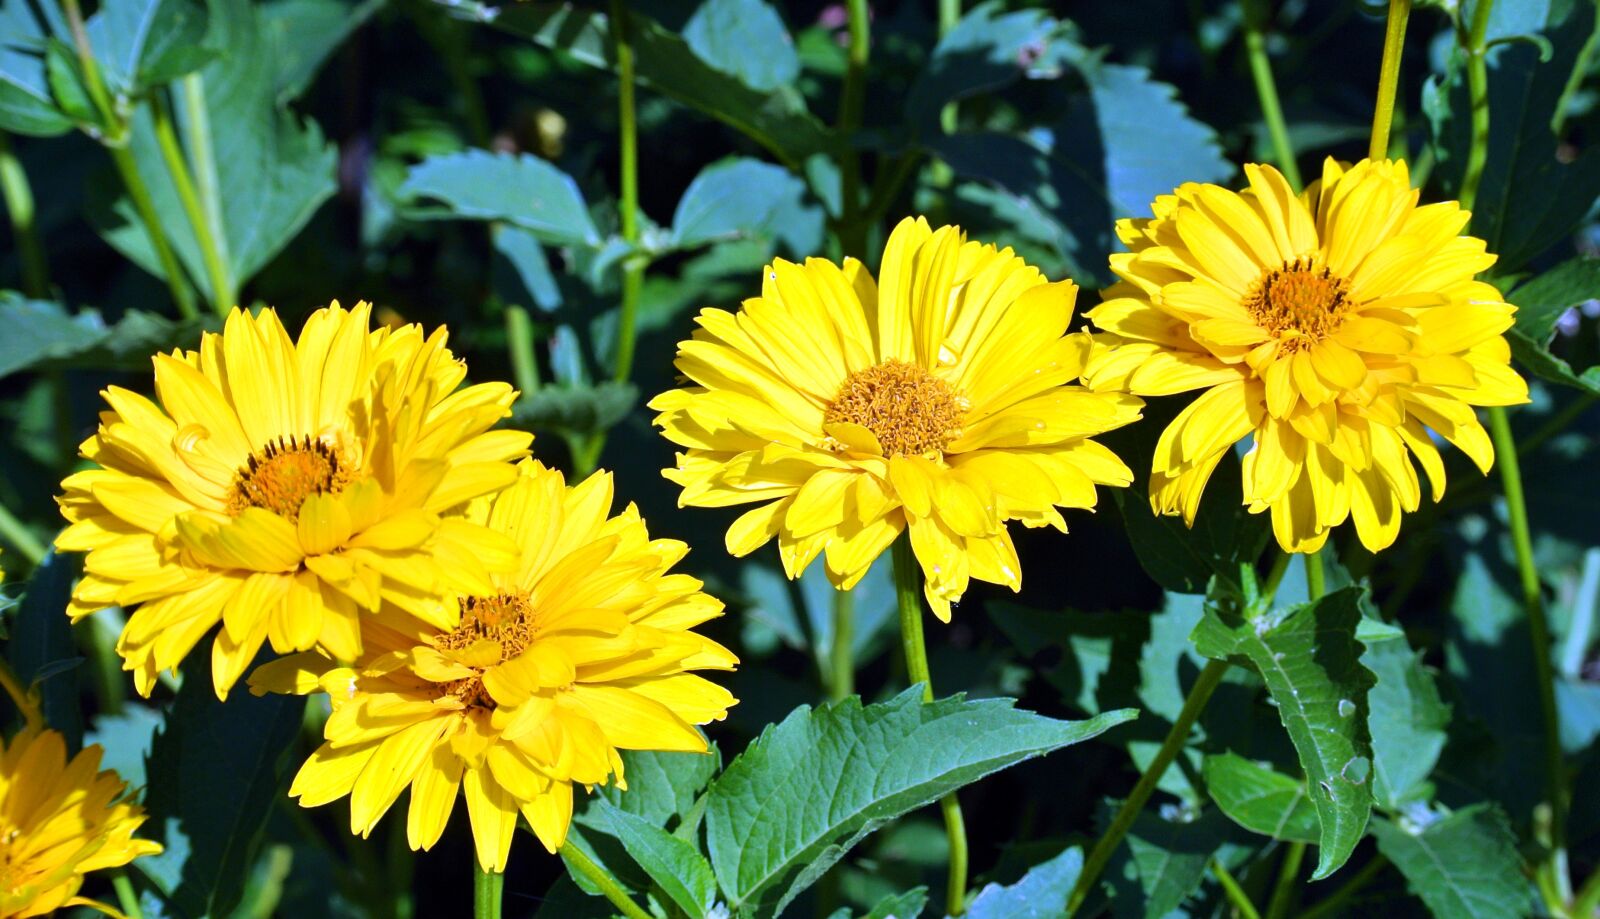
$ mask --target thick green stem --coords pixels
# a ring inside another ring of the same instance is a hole
[[[1161,746],[1116,814],[1109,828],[1097,841],[1087,859],[1069,900],[1067,910],[1069,916],[1077,912],[1093,889],[1096,882],[1170,765],[1186,745],[1191,730],[1229,666],[1225,661],[1211,660],[1201,671],[1186,698],[1184,704]]]
[[[11,148],[8,135],[0,130],[0,192],[3,196],[17,250],[24,292],[31,298],[43,299],[49,296],[48,269],[34,224],[35,203],[27,177],[20,161]]]
[[[1260,915],[1246,892],[1218,858],[1212,858],[1211,868],[1223,889],[1225,897],[1241,919],[1260,919]]]
[[[832,641],[829,656],[828,691],[830,700],[837,701],[846,698],[854,693],[853,638],[854,598],[853,590],[837,590],[833,592]]]
[[[1580,89],[1588,71],[1590,61],[1600,40],[1600,15],[1596,15],[1591,33],[1580,49],[1566,83],[1553,111],[1551,121],[1551,131],[1559,137],[1563,132],[1571,99]]]
[[[474,883],[473,888],[473,919],[500,919],[502,912],[502,900],[504,876],[502,872],[484,871],[475,854],[472,857]]]
[[[1550,816],[1551,869],[1562,902],[1571,898],[1571,884],[1566,863],[1566,822],[1569,799],[1554,689],[1550,631],[1542,596],[1542,588],[1533,553],[1531,534],[1517,450],[1506,411],[1500,407],[1490,407],[1488,411],[1492,438],[1500,470],[1513,546],[1529,627],[1543,727],[1543,742]]]
[[[638,149],[635,92],[635,64],[628,19],[627,4],[622,0],[611,0],[610,24],[619,83],[618,90],[620,185],[621,199],[619,203],[621,236],[635,248],[640,240],[638,192]],[[630,378],[635,349],[637,314],[641,294],[645,262],[642,254],[634,250],[624,259],[622,295],[615,356],[614,379],[625,382]]]
[[[504,307],[504,320],[509,356],[512,367],[513,380],[522,397],[526,397],[539,389],[537,356],[534,350],[532,324],[527,310],[517,304]]]
[[[111,873],[112,884],[123,913],[129,919],[144,919],[138,895],[125,870],[117,869]]]
[[[920,571],[907,532],[897,539],[893,546],[893,562],[904,655],[909,683],[922,684],[924,702],[931,702],[934,698],[933,684],[927,658],[922,620],[923,606],[920,583]],[[946,913],[951,916],[959,916],[964,912],[968,872],[968,847],[963,817],[956,794],[951,793],[940,800],[949,847]]]
[[[1284,919],[1292,908],[1300,871],[1306,848],[1306,843],[1297,841],[1289,844],[1285,852],[1267,912],[1267,919]]]
[[[1395,107],[1405,35],[1411,7],[1411,0],[1390,0],[1381,68],[1368,153],[1369,158],[1376,160],[1386,158],[1389,152],[1391,127]]]
[[[1467,57],[1467,74],[1470,104],[1471,143],[1465,163],[1459,196],[1460,207],[1470,212],[1474,207],[1486,162],[1490,122],[1487,74],[1487,31],[1493,0],[1478,0],[1475,6],[1472,21],[1463,48]]]
[[[840,243],[846,256],[865,257],[866,226],[863,220],[860,198],[861,180],[860,157],[854,137],[861,124],[865,100],[867,67],[870,55],[870,20],[867,0],[847,0],[848,34],[847,65],[842,88],[837,123],[837,132],[842,145],[840,168],[841,192],[841,211],[839,222]]]
[[[162,157],[194,233],[211,285],[213,309],[220,315],[226,315],[238,303],[233,279],[212,232],[212,225],[192,178],[189,161],[177,137],[169,105],[163,94],[158,91],[150,99],[155,132]]]
[[[561,850],[562,855],[568,865],[602,892],[617,910],[629,919],[652,919],[649,913],[635,903],[617,882],[579,848],[569,842]]]
[[[1265,42],[1264,28],[1268,18],[1263,7],[1268,0],[1248,0],[1245,9],[1245,43],[1253,80],[1265,123],[1274,148],[1278,167],[1297,192],[1302,186],[1302,179],[1289,136]]]
[[[0,503],[0,541],[4,541],[21,554],[32,564],[40,564],[47,552],[47,547],[4,505]]]
[[[1326,593],[1324,564],[1319,551],[1304,555],[1308,593],[1308,599],[1312,601],[1319,599]]]

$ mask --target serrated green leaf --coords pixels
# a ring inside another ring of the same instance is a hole
[[[938,118],[944,104],[1004,87],[1026,74],[1037,50],[1055,37],[1058,32],[1069,27],[1042,10],[1006,11],[1002,3],[986,2],[972,8],[940,39],[922,72],[918,76],[907,97],[906,116],[916,130],[932,134],[939,129]]]
[[[674,245],[687,248],[721,240],[742,238],[754,235],[784,235],[794,231],[789,222],[803,215],[805,184],[801,179],[782,167],[747,158],[727,158],[706,168],[694,179],[679,201],[672,219],[671,237]],[[812,205],[817,223],[821,221],[821,212]]]
[[[201,330],[210,322],[177,322],[152,313],[131,311],[109,326],[94,309],[70,313],[58,302],[29,300],[11,292],[0,292],[0,327],[8,331],[0,340],[0,378],[19,371],[36,367],[59,368],[90,366],[102,369],[148,369],[151,354],[177,347],[196,347]]]
[[[1195,892],[1205,877],[1208,864],[1226,842],[1227,821],[1214,810],[1209,809],[1197,817],[1185,815],[1178,819],[1169,819],[1163,814],[1149,810],[1142,812],[1129,831],[1126,839],[1128,855],[1138,875],[1140,887],[1144,895],[1143,912],[1145,919],[1162,919],[1181,907]]]
[[[1110,712],[1083,722],[1063,722],[1015,709],[1009,699],[968,700],[957,696],[922,705],[918,686],[889,701],[864,707],[856,698],[814,710],[801,706],[780,724],[770,727],[710,786],[706,820],[710,858],[725,897],[733,908],[765,916],[779,912],[863,838],[889,820],[1010,765],[1093,737],[1136,716],[1132,710]]]
[[[710,866],[694,846],[640,817],[618,809],[601,799],[597,801],[597,824],[603,824],[622,844],[627,853],[674,904],[692,919],[703,919],[712,910],[717,894],[716,880]]]
[[[310,84],[324,62],[352,32],[368,20],[387,0],[362,0],[354,5],[344,0],[271,0],[261,5],[263,26],[273,43],[273,85],[275,97],[281,105],[300,96]]]
[[[85,26],[108,90],[116,94],[135,95],[194,71],[216,56],[215,50],[202,46],[207,34],[206,10],[194,0],[106,0]]]
[[[42,712],[47,724],[66,736],[69,749],[76,750],[82,743],[83,725],[78,686],[78,665],[82,662],[73,639],[71,624],[66,613],[79,563],[77,555],[59,555],[52,551],[36,566],[14,615],[10,638],[4,649],[11,667],[24,688],[39,691]]]
[[[215,697],[206,656],[192,656],[183,665],[183,683],[161,729],[154,738],[147,764],[148,786],[144,805],[149,818],[140,835],[163,842],[166,851],[133,863],[169,901],[190,916],[227,915],[240,900],[250,867],[255,864],[268,816],[284,792],[294,765],[289,757],[301,725],[304,697],[234,692],[225,704]]]
[[[1376,683],[1368,693],[1369,729],[1371,736],[1374,773],[1373,792],[1378,802],[1391,811],[1420,796],[1444,746],[1451,710],[1441,699],[1432,673],[1421,663],[1420,655],[1401,639],[1368,644],[1360,660],[1376,676]]]
[[[517,422],[534,428],[584,434],[607,430],[626,417],[638,400],[638,389],[630,383],[605,381],[595,385],[579,384],[545,386],[533,393],[523,395],[513,408],[513,417]]]
[[[1055,857],[1032,868],[1017,883],[1007,886],[987,884],[970,902],[964,915],[972,919],[1054,919],[1065,914],[1067,901],[1079,877],[1083,864],[1082,850],[1073,846]]]
[[[800,73],[800,63],[793,41],[778,12],[763,0],[703,0],[682,29],[682,38],[701,60],[716,70],[734,77],[750,88],[761,91],[772,91],[792,83]]]
[[[596,789],[596,795],[623,812],[637,816],[656,826],[666,826],[673,818],[687,813],[700,793],[720,768],[721,754],[713,744],[710,753],[621,751],[629,789],[621,792],[613,783]]]
[[[72,129],[72,120],[63,113],[52,97],[46,70],[45,37],[48,32],[28,0],[6,0],[0,7],[0,129],[30,136],[49,137],[64,133]]]
[[[1227,603],[1211,604],[1194,634],[1195,647],[1206,656],[1251,667],[1262,676],[1298,755],[1319,820],[1319,862],[1312,879],[1322,879],[1342,865],[1363,836],[1373,802],[1371,787],[1372,750],[1367,727],[1367,697],[1375,677],[1359,663],[1363,648],[1355,637],[1365,591],[1351,586],[1315,601],[1252,622]]]
[[[1371,824],[1380,851],[1404,874],[1412,890],[1418,894],[1436,916],[1466,919],[1494,919],[1531,915],[1532,900],[1514,835],[1503,812],[1494,804],[1477,804],[1440,818],[1417,830],[1380,817]]]
[[[1573,369],[1568,361],[1551,352],[1557,322],[1565,311],[1592,299],[1600,298],[1600,258],[1580,257],[1564,262],[1519,285],[1507,296],[1507,300],[1517,306],[1516,325],[1507,335],[1517,361],[1542,378],[1600,395],[1600,366],[1591,366],[1580,371]]]
[[[1316,843],[1319,839],[1319,821],[1305,782],[1278,772],[1267,766],[1230,753],[1205,757],[1203,772],[1206,785],[1218,807],[1229,819],[1248,830],[1280,840]]]
[[[444,203],[455,217],[484,220],[502,220],[531,232],[539,241],[552,244],[599,246],[603,241],[589,214],[584,198],[572,178],[545,160],[527,154],[515,155],[477,150],[470,150],[432,157],[412,168],[398,194],[405,200],[432,199]]]

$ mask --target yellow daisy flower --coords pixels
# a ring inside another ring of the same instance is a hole
[[[111,407],[81,452],[98,467],[68,476],[59,503],[70,524],[55,541],[58,548],[89,553],[68,613],[76,619],[109,605],[137,606],[117,645],[142,694],[149,694],[159,669],[174,668],[215,623],[223,622],[212,648],[213,681],[222,698],[267,640],[280,653],[319,647],[342,661],[361,654],[358,610],[376,610],[384,600],[435,623],[444,622],[442,591],[487,586],[488,571],[515,559],[507,539],[445,512],[515,480],[513,460],[526,454],[531,434],[488,429],[507,414],[516,393],[504,383],[459,388],[467,368],[447,350],[445,329],[426,336],[418,325],[370,330],[367,303],[347,311],[335,303],[308,318],[297,341],[291,339],[273,311],[231,313],[222,334],[205,334],[199,350],[154,357],[156,402],[116,386],[102,393]]]
[[[140,856],[162,852],[161,844],[132,837],[146,817],[140,807],[123,799],[126,784],[112,771],[99,771],[102,748],[93,744],[68,760],[65,739],[60,733],[30,724],[7,744],[0,740],[0,919],[41,916],[66,907],[83,905],[116,915],[108,906],[77,896],[87,872],[123,866]]]
[[[760,297],[746,300],[738,313],[706,308],[693,339],[680,344],[676,366],[695,385],[661,394],[650,403],[666,438],[687,449],[665,476],[683,486],[679,505],[723,506],[762,502],[731,525],[726,541],[729,552],[742,557],[777,536],[783,564],[792,579],[821,554],[834,585],[849,589],[908,526],[931,608],[944,621],[973,578],[1020,589],[1021,571],[1005,522],[1066,527],[1057,507],[1094,507],[1097,484],[1126,486],[1132,474],[1111,451],[1088,438],[1137,420],[1142,401],[1124,394],[1091,392],[1075,384],[1091,350],[1088,334],[1066,334],[1078,288],[1069,281],[1051,283],[1010,250],[968,241],[957,226],[934,230],[921,218],[902,220],[885,245],[878,285],[859,261],[774,262],[765,273]]]
[[[1274,532],[1285,551],[1316,552],[1333,528],[1352,516],[1362,543],[1377,552],[1395,540],[1403,512],[1418,508],[1422,489],[1412,459],[1421,465],[1437,502],[1445,489],[1444,467],[1431,435],[1449,439],[1487,473],[1494,450],[1472,407],[1527,402],[1527,385],[1509,366],[1509,347],[1501,333],[1512,325],[1514,310],[1493,286],[1473,278],[1496,261],[1481,240],[1460,234],[1471,216],[1452,200],[1420,207],[1404,162],[1363,160],[1348,169],[1329,159],[1319,180],[1299,196],[1271,166],[1245,166],[1250,187],[1239,194],[1214,185],[1188,184],[1154,201],[1152,218],[1119,221],[1119,235],[1131,251],[1110,257],[1119,281],[1087,316],[1106,333],[1084,376],[1093,388],[1157,395],[1204,390],[1165,430],[1157,445],[1151,480],[1152,507],[1192,523],[1204,485],[1224,452],[1248,435],[1253,442],[1243,461],[1243,499],[1253,514],[1271,510]]]
[[[351,831],[366,836],[407,786],[411,787],[407,836],[412,849],[432,847],[442,832],[462,788],[480,863],[486,871],[503,872],[519,810],[551,853],[564,843],[573,807],[572,785],[625,784],[619,749],[705,752],[708,746],[693,726],[722,719],[735,700],[726,690],[689,671],[733,669],[738,660],[729,650],[689,629],[721,614],[723,604],[702,592],[700,580],[667,572],[688,550],[679,540],[651,539],[634,505],[612,517],[613,479],[604,471],[569,489],[560,472],[526,461],[515,484],[494,497],[474,502],[469,517],[513,538],[522,550],[514,571],[494,575],[488,590],[460,597],[442,628],[386,611],[363,620],[366,651],[354,668],[336,668],[316,655],[295,655],[265,665],[250,676],[254,692],[329,692],[333,708],[322,745],[301,768],[289,792],[308,808],[350,795]]]

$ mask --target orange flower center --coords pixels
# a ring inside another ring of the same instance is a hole
[[[460,597],[461,621],[455,629],[434,639],[435,647],[441,650],[463,650],[484,639],[496,641],[501,645],[501,661],[509,660],[521,654],[532,642],[537,615],[526,593]],[[493,708],[495,703],[483,686],[481,674],[456,680],[441,686],[442,694],[454,696],[466,705]]]
[[[934,376],[919,365],[894,358],[850,375],[824,411],[824,424],[851,423],[864,427],[874,435],[886,456],[936,455],[961,434],[961,421],[966,406],[963,399],[949,383]]]
[[[1352,305],[1348,281],[1325,268],[1317,268],[1308,257],[1287,262],[1280,268],[1268,270],[1252,286],[1245,296],[1244,305],[1258,325],[1283,340],[1282,345],[1293,351],[1331,335],[1340,325]]]
[[[236,516],[248,507],[264,508],[290,520],[296,520],[302,504],[313,494],[339,493],[353,478],[348,461],[339,447],[308,437],[297,438],[290,437],[278,440],[250,457],[245,468],[240,470],[229,497],[227,511]]]

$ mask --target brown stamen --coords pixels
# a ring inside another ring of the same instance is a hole
[[[457,627],[433,640],[435,647],[441,650],[462,650],[488,638],[501,644],[501,661],[509,660],[521,654],[531,644],[537,616],[527,595],[517,593],[460,598],[461,620]],[[493,708],[495,703],[483,686],[482,677],[480,673],[440,685],[441,694],[454,696],[467,706]]]
[[[1339,328],[1352,305],[1348,281],[1324,267],[1319,268],[1308,258],[1286,262],[1281,268],[1268,270],[1248,291],[1243,303],[1257,324],[1277,337],[1285,339],[1281,344],[1288,350],[1295,351],[1330,335]]]
[[[892,359],[852,374],[824,411],[824,424],[855,423],[872,432],[887,456],[938,455],[953,440],[960,436],[964,401],[949,383],[936,377],[918,365],[896,359]]]
[[[296,520],[301,507],[312,494],[339,493],[353,478],[348,461],[339,447],[308,436],[281,438],[250,457],[245,468],[240,470],[229,496],[227,511],[236,516],[248,507],[263,508],[291,520]]]

